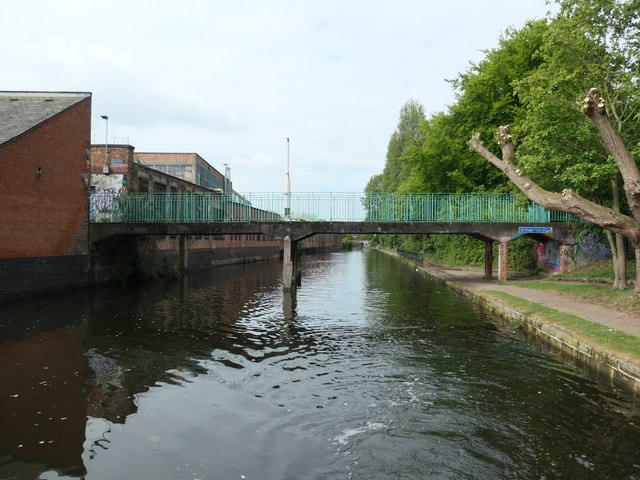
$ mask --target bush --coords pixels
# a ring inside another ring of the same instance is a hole
[[[433,235],[423,241],[422,249],[424,253],[425,258],[434,263],[457,267],[466,266],[480,266],[484,265],[484,242],[465,235]]]
[[[402,236],[394,235],[392,236],[377,236],[380,243],[391,248],[401,247],[406,250],[417,252],[422,252],[424,258],[433,263],[454,267],[464,267],[469,266],[484,267],[485,246],[484,241],[473,238],[466,235],[433,235],[429,236],[413,235]],[[538,270],[535,246],[537,242],[530,238],[524,236],[508,243],[508,270],[525,273],[530,273]],[[494,268],[497,268],[499,243],[495,242],[493,248]]]
[[[537,264],[536,246],[537,242],[529,237],[523,236],[508,243],[508,256],[507,265],[509,270],[525,273],[538,271],[539,268]],[[494,253],[494,258],[497,258],[497,253]]]

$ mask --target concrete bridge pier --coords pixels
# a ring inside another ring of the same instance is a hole
[[[485,240],[485,257],[484,261],[485,279],[492,280],[493,276],[493,240]]]
[[[508,245],[507,247],[508,240],[500,239],[499,241],[498,256],[498,281],[507,281],[507,259]],[[489,280],[493,280],[493,248],[494,240],[485,240],[485,250],[484,267],[485,279]]]
[[[498,266],[498,281],[507,281],[507,251],[508,253],[507,241],[502,240],[504,241],[500,241],[499,247]]]
[[[298,271],[297,252],[297,241],[292,240],[292,238],[288,235],[284,237],[283,254],[283,290],[290,290],[295,289],[297,285],[299,285],[300,276]]]

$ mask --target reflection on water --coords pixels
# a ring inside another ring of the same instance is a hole
[[[640,437],[636,402],[614,388],[599,385],[579,369],[480,312],[441,285],[374,251],[303,258],[303,287],[294,293],[282,293],[279,262],[217,268],[177,283],[150,285],[137,289],[117,287],[0,306],[0,478],[207,478],[211,479],[384,478],[640,478]]]

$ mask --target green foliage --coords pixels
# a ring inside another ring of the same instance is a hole
[[[384,171],[376,182],[380,187],[377,191],[406,193],[484,191],[514,191],[501,172],[469,150],[467,141],[476,130],[486,139],[493,138],[496,127],[510,124],[521,169],[543,187],[555,191],[571,188],[592,199],[603,202],[611,198],[610,181],[617,173],[590,121],[576,106],[576,100],[591,87],[599,86],[606,100],[610,115],[635,155],[640,154],[640,12],[640,0],[557,0],[560,10],[556,17],[528,22],[519,30],[507,29],[496,49],[487,51],[484,59],[450,81],[456,92],[456,102],[445,111],[425,119],[423,106],[411,99],[402,107],[397,128],[390,138]],[[499,154],[497,145],[487,141],[487,147]]]
[[[455,267],[464,267],[471,266],[480,267],[484,266],[485,245],[483,241],[464,235],[451,235],[411,236],[406,235],[401,238],[396,238],[394,248],[398,247],[411,251],[422,252],[424,258],[433,263]],[[535,246],[537,241],[524,236],[509,242],[507,260],[508,269],[515,272],[526,273],[537,271]],[[498,250],[498,244],[494,242],[494,250],[493,254],[495,267],[497,268]]]
[[[399,186],[408,178],[413,169],[413,159],[417,150],[422,143],[423,139],[422,125],[425,120],[424,107],[415,100],[409,100],[401,109],[396,131],[392,134],[388,146],[385,166],[381,180],[381,191],[388,192],[398,191]]]
[[[535,248],[537,242],[529,237],[523,236],[508,243],[507,268],[510,270],[522,273],[526,273],[533,272],[538,270],[536,253]],[[494,258],[498,257],[494,252]]]
[[[484,138],[492,138],[497,125],[511,125],[516,132],[519,120],[524,114],[524,105],[514,89],[517,80],[527,75],[540,66],[540,60],[537,54],[547,27],[544,21],[528,22],[521,30],[508,30],[501,39],[498,48],[487,52],[485,59],[452,81],[457,93],[457,102],[449,108],[446,135],[456,142],[448,146],[455,154],[455,166],[449,166],[449,177],[454,180],[456,190],[493,191],[514,190],[502,173],[469,149],[467,143],[469,139],[478,130]],[[498,146],[487,144],[488,148],[492,149],[497,153]]]
[[[590,87],[598,87],[606,102],[608,113],[635,158],[640,159],[640,0],[555,0],[559,7],[558,13],[543,20],[529,21],[521,29],[508,29],[501,38],[497,48],[485,52],[484,59],[450,81],[456,93],[456,101],[448,109],[425,118],[423,106],[411,99],[401,109],[399,122],[389,141],[384,171],[370,180],[365,192],[400,192],[405,193],[482,191],[515,192],[515,188],[501,172],[468,148],[467,142],[476,131],[486,140],[492,139],[498,126],[510,125],[519,166],[523,172],[544,188],[555,192],[570,188],[601,204],[612,204],[612,180],[619,180],[618,170],[606,151],[593,125],[577,106],[577,102]],[[423,242],[423,249],[442,263],[476,265],[483,257],[483,249],[457,237],[434,237]],[[519,270],[531,264],[532,247],[523,240],[523,247],[510,244],[510,267]],[[395,236],[375,241],[389,246],[412,245],[415,240]],[[486,141],[485,145],[500,157],[500,152],[494,142]]]
[[[601,202],[611,199],[611,179],[617,175],[617,168],[609,158],[593,125],[577,106],[577,100],[592,87],[598,87],[606,102],[609,114],[628,145],[636,145],[640,136],[639,123],[637,117],[640,108],[638,87],[640,78],[638,69],[640,24],[640,0],[559,0],[560,13],[550,22],[539,52],[540,67],[515,82],[515,89],[527,108],[516,132],[519,140],[518,157],[519,166],[542,187],[554,191],[570,188],[595,201]]]
[[[446,112],[436,113],[426,120],[423,107],[416,100],[410,100],[402,107],[397,128],[389,140],[385,168],[380,177],[376,175],[370,181],[366,191],[414,193],[435,192],[512,191],[513,187],[505,180],[504,175],[468,149],[467,141],[480,125],[484,134],[492,135],[496,125],[516,123],[523,114],[523,106],[513,87],[515,82],[539,66],[540,60],[536,54],[541,44],[546,26],[545,21],[530,22],[522,31],[509,30],[501,40],[499,48],[486,53],[487,58],[450,82],[456,90],[457,100]]]
[[[382,182],[383,178],[382,174],[378,174],[371,177],[365,188],[365,193],[378,193],[383,192],[383,184]]]
[[[423,242],[424,258],[434,263],[457,267],[468,266],[482,266],[484,263],[484,243],[480,241],[464,235],[433,235]]]

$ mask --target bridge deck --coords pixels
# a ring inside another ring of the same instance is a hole
[[[466,234],[481,239],[500,241],[506,241],[521,235],[522,224],[511,222],[459,222],[455,223],[435,222],[321,222],[275,221],[273,222],[220,222],[198,223],[193,222],[179,223],[95,223],[91,225],[91,241],[96,242],[112,236],[135,235],[188,235],[263,234],[283,240],[288,235],[294,242],[316,234]],[[573,243],[573,236],[577,223],[549,222],[547,223],[528,223],[525,227],[533,227],[534,231],[530,231],[528,235],[536,235],[535,229],[541,230],[538,234],[568,243]]]

